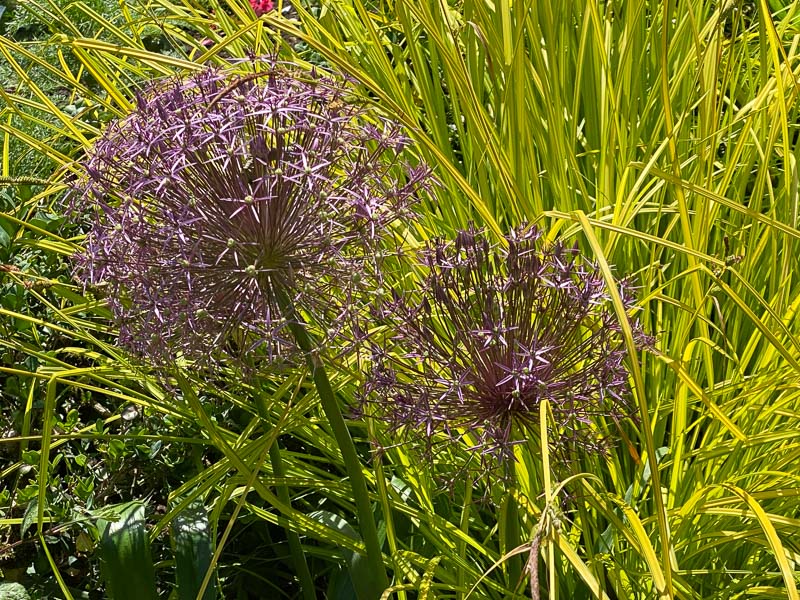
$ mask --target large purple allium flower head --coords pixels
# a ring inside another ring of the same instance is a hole
[[[364,109],[350,100],[346,83],[317,73],[301,73],[292,65],[270,64],[261,72],[239,77],[209,69],[185,79],[164,82],[140,96],[131,115],[110,125],[89,154],[75,204],[95,209],[93,226],[79,261],[78,275],[89,284],[105,284],[123,345],[143,357],[168,362],[181,357],[201,363],[217,357],[246,354],[251,358],[293,351],[292,336],[282,334],[286,321],[280,298],[302,308],[307,318],[322,317],[339,324],[350,308],[347,301],[393,222],[411,217],[410,207],[418,191],[430,181],[425,166],[410,167],[400,160],[408,141],[394,124],[368,118]]]
[[[458,234],[454,242],[435,241],[423,255],[427,275],[419,292],[398,292],[376,311],[389,332],[387,348],[373,344],[373,364],[365,384],[362,409],[386,420],[392,430],[416,439],[422,435],[429,449],[439,440],[456,440],[470,433],[471,447],[480,451],[481,465],[490,470],[508,463],[513,445],[538,434],[541,402],[547,399],[556,422],[547,435],[552,448],[565,457],[575,450],[602,450],[607,442],[597,428],[597,417],[621,418],[629,414],[625,345],[604,279],[596,267],[574,250],[560,244],[544,245],[539,230],[520,228],[506,238],[507,244],[493,246],[484,234],[471,228]],[[646,346],[651,342],[633,322],[637,345]],[[620,288],[624,302],[630,306],[632,299],[623,283]]]

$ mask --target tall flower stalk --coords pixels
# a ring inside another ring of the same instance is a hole
[[[79,274],[90,284],[107,286],[109,302],[120,329],[120,342],[134,353],[150,361],[170,365],[180,361],[207,368],[231,359],[252,365],[303,357],[311,370],[324,411],[341,450],[352,489],[367,556],[375,572],[377,596],[388,584],[366,485],[356,450],[318,355],[320,344],[309,334],[307,318],[332,336],[355,308],[352,302],[359,285],[368,280],[373,253],[397,219],[412,217],[409,207],[417,191],[428,182],[428,169],[400,164],[400,155],[408,142],[392,123],[368,123],[363,110],[350,100],[345,84],[317,73],[302,74],[290,65],[271,64],[262,71],[236,79],[209,69],[184,80],[167,82],[139,96],[134,114],[112,125],[97,142],[85,165],[86,175],[79,189],[83,206],[93,206],[95,219],[79,264]]]
[[[397,292],[378,309],[378,316],[391,331],[390,350],[375,346],[373,367],[365,384],[364,397],[373,414],[385,420],[393,430],[415,439],[422,435],[430,448],[438,439],[458,440],[467,435],[488,470],[513,458],[513,446],[537,435],[541,403],[547,399],[558,427],[549,436],[555,450],[601,451],[608,443],[596,425],[599,418],[619,419],[629,414],[625,346],[602,274],[575,250],[559,244],[544,246],[537,228],[520,228],[507,237],[503,245],[493,246],[483,234],[472,228],[459,233],[453,242],[435,241],[422,257],[427,274],[420,290]],[[649,340],[637,329],[637,342],[644,346]],[[631,304],[631,298],[622,285],[624,302]]]

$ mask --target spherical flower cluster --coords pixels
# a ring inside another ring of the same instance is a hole
[[[236,78],[208,69],[185,80],[168,81],[139,96],[134,113],[108,127],[89,155],[75,204],[94,209],[94,222],[79,262],[78,275],[89,284],[104,285],[120,331],[120,342],[136,354],[163,361],[185,358],[200,362],[221,356],[273,357],[275,352],[292,351],[291,335],[281,335],[286,323],[281,297],[313,315],[338,318],[348,311],[349,288],[361,279],[371,254],[393,222],[410,217],[410,205],[429,179],[428,169],[400,164],[400,155],[408,142],[391,123],[368,122],[363,110],[351,102],[343,82],[315,73],[301,73],[291,65],[271,64],[262,72]]]
[[[520,229],[506,238],[507,245],[495,247],[474,228],[459,233],[454,243],[436,242],[423,254],[427,274],[421,292],[395,292],[376,314],[392,333],[388,350],[374,344],[372,368],[364,387],[364,409],[388,422],[391,430],[413,438],[423,435],[430,449],[437,439],[456,440],[469,433],[473,449],[479,450],[486,468],[507,464],[514,444],[538,434],[541,401],[548,400],[557,426],[550,428],[550,444],[565,454],[575,449],[603,449],[605,441],[592,424],[599,415],[621,418],[629,413],[625,346],[605,283],[599,271],[574,250],[558,244],[544,247],[536,228]],[[650,341],[633,322],[637,345],[646,346]],[[630,304],[624,285],[620,287],[625,304]]]

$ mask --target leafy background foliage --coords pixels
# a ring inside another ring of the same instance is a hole
[[[296,532],[319,597],[356,598],[358,583],[368,577],[338,447],[321,416],[315,390],[303,372],[267,376],[256,385],[245,383],[233,372],[168,388],[118,351],[99,290],[84,290],[71,279],[69,261],[87,224],[63,217],[65,189],[80,156],[107,121],[130,111],[133,94],[149,80],[278,50],[280,57],[345,72],[375,109],[403,123],[443,183],[435,199],[424,202],[414,244],[476,223],[498,235],[527,220],[594,257],[609,277],[632,273],[640,289],[636,315],[657,341],[656,352],[640,354],[629,364],[638,417],[599,425],[618,440],[610,455],[577,455],[563,481],[551,480],[546,448],[519,448],[516,489],[464,479],[448,488],[440,477],[468,459],[467,450],[452,450],[425,464],[406,446],[395,447],[371,419],[352,422],[384,544],[384,560],[396,585],[388,598],[460,597],[524,598],[527,588],[524,572],[533,539],[539,550],[539,594],[584,598],[798,598],[798,579],[800,362],[797,134],[798,4],[773,1],[605,2],[574,0],[559,3],[439,0],[294,4],[256,20],[246,2],[32,0],[7,7],[2,17],[2,191],[0,195],[0,543],[2,576],[41,597],[102,597],[102,522],[121,523],[120,513],[139,515],[125,531],[133,538],[145,531],[153,551],[155,593],[169,597],[179,562],[177,524],[202,501],[215,550],[208,585],[223,597],[300,597],[288,532]],[[338,360],[331,372],[341,406],[353,405],[362,356]],[[398,265],[399,275],[418,276],[412,263]],[[385,445],[385,452],[372,454],[370,439]]]

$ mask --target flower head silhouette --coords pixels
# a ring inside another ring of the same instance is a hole
[[[348,310],[349,291],[369,264],[371,249],[379,245],[391,222],[408,217],[417,191],[429,181],[427,168],[400,165],[400,154],[408,142],[393,123],[367,121],[363,109],[349,99],[345,83],[316,73],[302,73],[290,65],[270,64],[266,71],[236,79],[213,69],[155,87],[138,98],[134,113],[108,127],[85,161],[86,175],[78,189],[82,206],[94,207],[94,222],[83,253],[78,257],[80,277],[91,284],[107,284],[109,301],[120,330],[120,342],[137,354],[159,360],[191,359],[197,362],[245,353],[270,358],[294,350],[292,336],[281,335],[287,321],[278,303],[282,294],[306,312],[339,321]]]
[[[548,400],[558,426],[550,439],[557,449],[602,449],[605,443],[591,423],[599,416],[623,417],[629,413],[625,346],[605,282],[597,269],[576,251],[557,244],[545,247],[536,228],[517,230],[506,238],[507,245],[493,247],[484,235],[472,228],[459,233],[454,242],[435,241],[423,256],[427,274],[420,293],[396,293],[377,313],[392,334],[389,352],[374,343],[374,363],[363,390],[364,401],[374,413],[389,423],[390,429],[415,438],[422,434],[430,447],[436,438],[459,438],[468,432],[485,465],[502,463],[512,455],[512,446],[538,431],[540,402]],[[637,343],[643,346],[650,342],[634,323]],[[630,303],[624,284],[621,289],[625,303]]]

